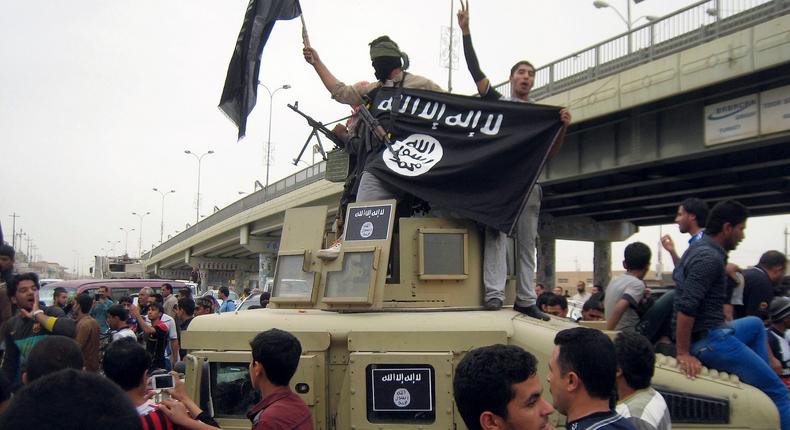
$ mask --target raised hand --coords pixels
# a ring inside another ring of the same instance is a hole
[[[469,9],[468,0],[466,0],[466,5],[463,0],[458,0],[460,1],[461,9],[457,13],[458,24],[462,31],[463,35],[469,34]]]

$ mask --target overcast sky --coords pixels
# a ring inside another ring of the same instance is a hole
[[[210,214],[214,205],[222,207],[239,198],[239,191],[252,192],[254,180],[264,181],[264,148],[269,110],[268,96],[260,90],[257,107],[249,117],[247,137],[237,144],[235,127],[217,108],[228,65],[248,0],[47,0],[0,0],[0,141],[0,213],[5,234],[10,240],[12,211],[20,215],[16,225],[29,233],[43,258],[71,267],[79,254],[83,266],[104,247],[122,251],[124,246],[106,243],[125,240],[120,227],[137,229],[129,237],[129,253],[136,255],[140,220],[130,212],[152,212],[143,221],[143,250],[159,240],[161,197],[150,188],[177,190],[165,202],[164,237],[195,219],[196,160],[182,151],[216,151],[204,159],[201,191],[203,195],[202,214]],[[411,70],[447,87],[447,70],[440,65],[440,33],[450,20],[450,1],[305,0],[301,1],[312,44],[335,75],[348,83],[373,79],[366,43],[384,33],[392,37],[411,58]],[[472,0],[471,27],[481,66],[494,82],[505,81],[510,66],[521,58],[542,65],[625,31],[625,25],[612,10],[598,10],[588,0]],[[274,158],[269,177],[271,183],[298,170],[291,164],[310,130],[304,121],[284,105],[297,99],[302,109],[324,123],[345,116],[349,108],[332,101],[312,68],[301,58],[301,26],[298,19],[277,23],[264,51],[260,80],[272,89],[288,84],[293,88],[278,92],[274,98],[272,140]],[[746,240],[731,259],[744,264],[753,264],[764,249],[784,249],[782,232],[790,217],[781,216],[750,223]],[[558,270],[592,269],[592,245],[564,241],[558,245]],[[665,14],[694,2],[687,0],[647,0],[633,7],[633,17]],[[475,90],[464,64],[453,73],[453,92],[469,94]],[[657,229],[647,229],[634,238],[656,245]],[[613,264],[618,268],[623,246],[614,245]],[[678,243],[684,242],[675,227],[667,227]],[[624,10],[626,0],[611,0],[612,4]]]

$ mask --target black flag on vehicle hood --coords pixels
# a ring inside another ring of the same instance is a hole
[[[369,160],[366,170],[385,182],[429,202],[433,208],[449,209],[465,217],[510,234],[532,188],[562,127],[558,107],[524,103],[485,100],[473,97],[446,94],[420,90],[383,88],[377,92],[370,110],[392,134],[393,149],[397,158],[388,149]],[[391,111],[399,93],[400,103],[394,116]]]
[[[229,66],[219,107],[239,129],[238,140],[245,136],[247,117],[256,104],[258,79],[262,52],[276,20],[289,20],[300,16],[302,12],[298,0],[250,0]]]

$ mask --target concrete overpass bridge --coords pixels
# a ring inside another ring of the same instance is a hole
[[[741,201],[757,216],[790,212],[790,0],[755,1],[756,6],[744,9],[738,0],[701,1],[677,12],[539,68],[532,94],[540,103],[568,106],[575,117],[561,152],[548,164],[540,179],[544,188],[538,256],[538,279],[553,283],[555,239],[594,241],[595,282],[606,282],[609,277],[611,241],[625,240],[642,226],[671,222],[678,202],[688,196],[697,196],[712,203],[732,197]],[[200,268],[209,283],[242,285],[272,271],[285,208],[328,204],[333,218],[342,185],[323,180],[325,163],[319,163],[229,205],[145,254],[146,268],[162,276],[185,277],[192,265]],[[509,91],[506,82],[498,87],[503,94]]]

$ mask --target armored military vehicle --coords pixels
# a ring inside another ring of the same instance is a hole
[[[433,218],[400,218],[394,232],[395,201],[350,204],[347,214],[346,231],[340,257],[328,262],[315,256],[324,243],[327,207],[294,208],[286,211],[276,269],[270,308],[195,318],[183,336],[183,346],[188,349],[186,379],[189,392],[211,411],[225,429],[250,429],[244,412],[258,400],[249,380],[250,340],[261,331],[274,327],[290,331],[301,341],[303,352],[291,387],[310,407],[316,429],[466,429],[452,399],[453,372],[460,359],[473,348],[498,343],[519,345],[539,358],[539,376],[545,380],[555,333],[577,324],[557,318],[546,322],[524,316],[508,307],[495,311],[482,310],[481,237],[474,222]],[[668,401],[675,429],[778,429],[778,414],[771,400],[759,390],[742,382],[735,376],[705,368],[697,380],[689,380],[678,370],[674,358],[658,355],[653,383]],[[512,305],[515,291],[511,280],[505,302]],[[555,413],[550,421],[561,428],[565,417]]]

